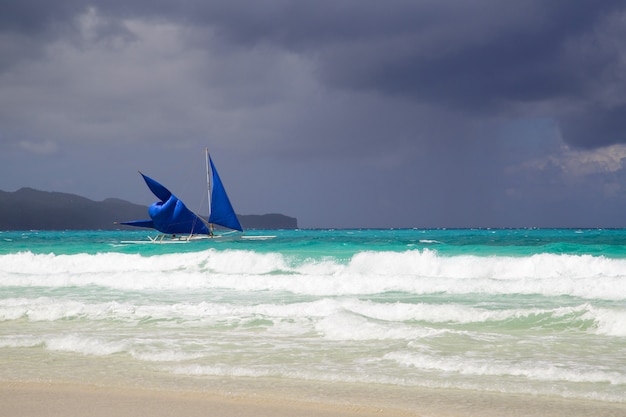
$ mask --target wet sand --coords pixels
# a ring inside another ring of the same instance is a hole
[[[305,402],[267,398],[228,396],[209,393],[164,391],[95,387],[64,384],[16,383],[0,383],[0,416],[25,417],[137,417],[141,416],[158,417],[205,417],[209,416],[232,417],[290,417],[294,416],[311,417],[342,417],[371,416],[390,417],[411,415],[399,410],[385,410],[367,407]]]
[[[626,404],[619,404],[552,398],[506,395],[472,395],[455,391],[419,391],[404,397],[397,408],[364,404],[363,399],[350,403],[298,400],[262,395],[229,395],[206,392],[115,388],[74,384],[44,383],[0,382],[0,416],[23,417],[179,417],[213,416],[228,417],[374,417],[404,417],[411,416],[434,417],[506,416],[577,417],[626,417]]]

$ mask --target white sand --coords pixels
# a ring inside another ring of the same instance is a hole
[[[275,398],[264,396],[224,395],[208,392],[188,392],[98,387],[86,385],[46,383],[0,382],[0,417],[194,417],[198,416],[241,417],[358,417],[404,417],[411,416],[434,417],[513,416],[570,417],[626,417],[626,404],[620,404],[552,398],[507,395],[470,393],[455,391],[418,391],[405,395],[398,407],[383,407],[372,405],[354,405],[367,400],[359,400],[352,404]]]

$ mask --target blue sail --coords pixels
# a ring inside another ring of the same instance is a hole
[[[153,203],[148,210],[151,220],[143,220],[124,222],[122,224],[133,226],[153,228],[165,234],[210,234],[209,228],[201,218],[186,207],[184,203],[173,194],[165,187],[153,179],[141,173],[148,187],[160,201]]]
[[[209,157],[212,176],[211,201],[211,206],[210,210],[209,223],[216,224],[224,227],[243,232],[243,229],[231,204],[221,180],[210,156]]]

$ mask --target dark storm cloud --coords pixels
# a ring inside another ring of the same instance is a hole
[[[609,145],[626,142],[626,103],[607,108],[599,108],[592,104],[576,114],[562,118],[562,129],[564,136],[568,142],[573,144],[582,148],[589,148]]]
[[[493,106],[509,101],[531,101],[547,99],[581,97],[606,72],[617,64],[623,49],[588,51],[602,34],[602,25],[609,24],[614,13],[623,22],[624,3],[620,1],[584,1],[573,4],[569,1],[534,2],[530,1],[519,4],[493,1],[461,2],[428,2],[400,1],[363,3],[359,1],[297,3],[281,1],[243,4],[240,2],[198,5],[193,16],[186,16],[197,24],[207,23],[216,27],[219,33],[232,42],[246,44],[269,43],[300,52],[317,54],[322,78],[335,86],[376,91],[384,94],[401,95],[420,100],[463,106]],[[611,40],[619,44],[623,33],[614,33]]]
[[[76,14],[82,12],[86,7],[85,2],[74,0],[62,1],[55,4],[45,0],[11,0],[2,2],[2,12],[0,15],[0,30],[27,33],[35,35],[51,31],[53,26],[57,24],[66,24],[68,20],[72,20]]]
[[[379,2],[343,1],[298,2],[297,1],[239,1],[139,1],[63,2],[29,1],[6,2],[0,21],[0,29],[20,35],[53,36],[74,26],[76,17],[91,6],[113,18],[142,18],[173,21],[211,29],[211,33],[234,47],[249,48],[260,45],[289,50],[314,60],[318,77],[330,87],[397,97],[462,112],[506,116],[509,106],[526,105],[533,116],[539,111],[531,106],[551,101],[555,107],[542,109],[542,116],[558,118],[562,126],[565,140],[577,146],[590,147],[626,141],[626,136],[614,133],[610,138],[589,133],[601,125],[619,125],[621,103],[607,103],[604,111],[599,111],[593,91],[605,84],[622,83],[620,71],[625,69],[620,61],[625,49],[620,41],[624,33],[624,4],[620,1],[538,1],[516,2],[484,1],[432,2],[401,1]],[[577,106],[576,122],[570,125],[571,115],[558,108]],[[604,29],[612,25],[621,29],[613,32]],[[117,30],[113,25],[107,29],[113,34]],[[4,59],[14,59],[9,52]],[[599,45],[614,45],[607,49]]]
[[[593,133],[598,129],[622,125],[622,103],[605,102],[595,94],[598,90],[615,84],[623,90],[625,25],[624,3],[620,1],[590,1],[573,2],[567,1],[549,1],[506,2],[494,1],[425,2],[405,1],[376,2],[346,1],[292,2],[288,1],[204,3],[186,2],[173,7],[168,1],[150,9],[155,13],[213,27],[218,35],[235,46],[267,44],[315,58],[319,79],[332,88],[371,92],[385,96],[398,97],[460,112],[507,116],[511,106],[525,106],[531,116],[555,117],[562,127],[565,141],[573,145],[590,148],[626,141],[626,135],[612,130],[610,135]],[[145,9],[141,3],[125,3],[117,9],[140,14]]]
[[[323,40],[327,32],[310,34],[321,44],[310,43],[320,56],[319,71],[322,80],[334,87],[373,92],[473,114],[508,116],[511,107],[525,106],[530,114],[557,118],[563,127],[564,139],[571,144],[590,148],[618,142],[626,142],[626,134],[612,130],[612,138],[592,133],[597,127],[621,125],[624,119],[618,105],[607,103],[604,109],[598,110],[597,88],[618,83],[623,90],[624,54],[624,4],[620,2],[578,2],[574,4],[567,2],[471,2],[461,2],[453,6],[448,2],[411,4],[406,7],[389,8],[393,12],[365,14],[360,12],[333,19],[340,22],[335,29],[336,36]],[[581,116],[570,126],[572,117],[560,108],[577,107]],[[360,28],[343,32],[337,28],[353,25]],[[617,26],[619,30],[611,33],[611,25]],[[543,107],[544,102],[552,102],[552,107]]]
[[[446,8],[438,13],[439,20],[394,33],[380,47],[364,48],[358,53],[347,54],[347,58],[337,69],[332,62],[328,64],[328,77],[338,84],[359,88],[369,88],[385,94],[398,94],[421,100],[473,109],[486,107],[491,110],[505,102],[529,101],[580,95],[585,81],[583,72],[590,64],[575,56],[568,56],[567,45],[590,30],[611,10],[608,3],[590,2],[586,7],[572,6],[571,2],[524,2],[520,5],[505,2],[473,3],[471,7]],[[601,74],[601,67],[591,73]]]

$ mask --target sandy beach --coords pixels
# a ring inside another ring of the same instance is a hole
[[[410,415],[400,410],[387,410],[362,406],[354,406],[303,402],[283,399],[228,396],[207,393],[146,390],[85,386],[64,384],[19,383],[2,383],[0,387],[0,415],[16,417],[53,417],[57,416],[70,417],[88,416],[95,417],[135,417],[139,416],[162,417],[193,417],[197,416],[246,417],[281,417],[294,416],[313,417],[334,416],[341,417],[364,416],[403,416]]]
[[[404,398],[396,408],[370,404],[362,399],[354,403],[298,400],[260,395],[227,395],[208,392],[170,391],[55,383],[2,382],[0,386],[0,415],[15,417],[82,417],[88,415],[92,417],[135,417],[139,416],[162,417],[188,417],[203,416],[240,417],[323,417],[327,416],[344,417],[368,416],[391,417],[409,416],[438,417],[536,416],[547,417],[626,417],[626,405],[552,398],[504,395],[467,394],[454,391],[417,391],[412,399]]]

